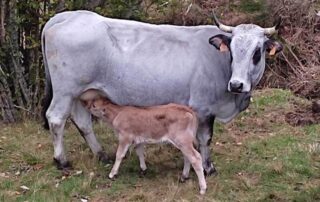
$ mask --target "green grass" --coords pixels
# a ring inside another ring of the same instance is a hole
[[[119,177],[114,182],[106,178],[112,165],[105,166],[97,161],[86,144],[73,126],[68,122],[65,137],[68,158],[72,161],[74,169],[69,176],[63,177],[62,173],[55,168],[52,162],[53,149],[49,133],[41,128],[40,124],[30,121],[13,125],[2,125],[0,131],[0,201],[78,201],[82,198],[88,198],[92,201],[226,201],[320,201],[320,125],[313,125],[302,127],[293,127],[287,124],[284,118],[285,114],[293,109],[293,103],[298,103],[305,106],[310,102],[299,98],[288,91],[273,89],[266,89],[261,91],[257,91],[249,108],[230,123],[226,124],[215,123],[215,133],[211,146],[214,161],[219,174],[207,178],[208,190],[205,196],[198,196],[198,183],[195,174],[191,171],[191,179],[182,185],[178,181],[183,165],[183,161],[180,152],[169,145],[151,145],[147,147],[146,158],[148,169],[147,176],[139,178],[139,162],[133,150],[121,164]],[[95,130],[100,141],[109,153],[114,153],[117,144],[115,135],[101,123],[96,123]],[[20,186],[26,186],[31,190],[23,191]],[[83,171],[79,175],[76,171]]]

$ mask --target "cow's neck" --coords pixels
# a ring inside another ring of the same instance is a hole
[[[250,103],[251,96],[251,92],[247,93],[243,93],[235,95],[235,104],[236,106],[239,110],[239,112],[243,111],[248,108],[248,107]]]

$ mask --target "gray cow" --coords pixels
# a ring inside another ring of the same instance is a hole
[[[211,162],[209,146],[213,132],[213,124],[215,119],[225,122],[229,121],[248,106],[252,89],[257,85],[263,74],[265,67],[265,51],[273,55],[282,49],[281,45],[275,41],[268,39],[267,35],[275,33],[277,27],[265,28],[250,24],[243,24],[233,27],[223,25],[215,18],[217,26],[198,26],[192,27],[165,25],[156,25],[132,21],[106,18],[94,13],[86,11],[74,11],[57,14],[49,20],[42,31],[42,45],[46,74],[46,95],[43,113],[46,118],[45,126],[49,127],[53,137],[54,153],[54,159],[60,169],[69,166],[63,146],[63,132],[66,120],[70,117],[93,152],[102,161],[108,160],[92,129],[92,122],[90,113],[82,106],[78,98],[86,89],[97,89],[101,91],[113,102],[119,105],[150,106],[171,103],[176,103],[190,106],[197,111],[200,122],[197,137],[206,175],[216,172]]]

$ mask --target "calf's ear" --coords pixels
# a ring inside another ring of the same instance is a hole
[[[272,56],[278,53],[283,50],[283,46],[278,42],[271,39],[267,40],[264,44],[264,49],[268,52],[270,56]]]
[[[215,47],[217,49],[221,51],[219,52],[225,52],[230,50],[230,48],[231,38],[227,36],[222,34],[218,34],[218,35],[213,36],[209,39],[209,43]]]

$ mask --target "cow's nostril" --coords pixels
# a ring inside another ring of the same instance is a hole
[[[230,82],[230,88],[231,92],[241,93],[243,88],[243,83],[238,81],[234,81]]]

